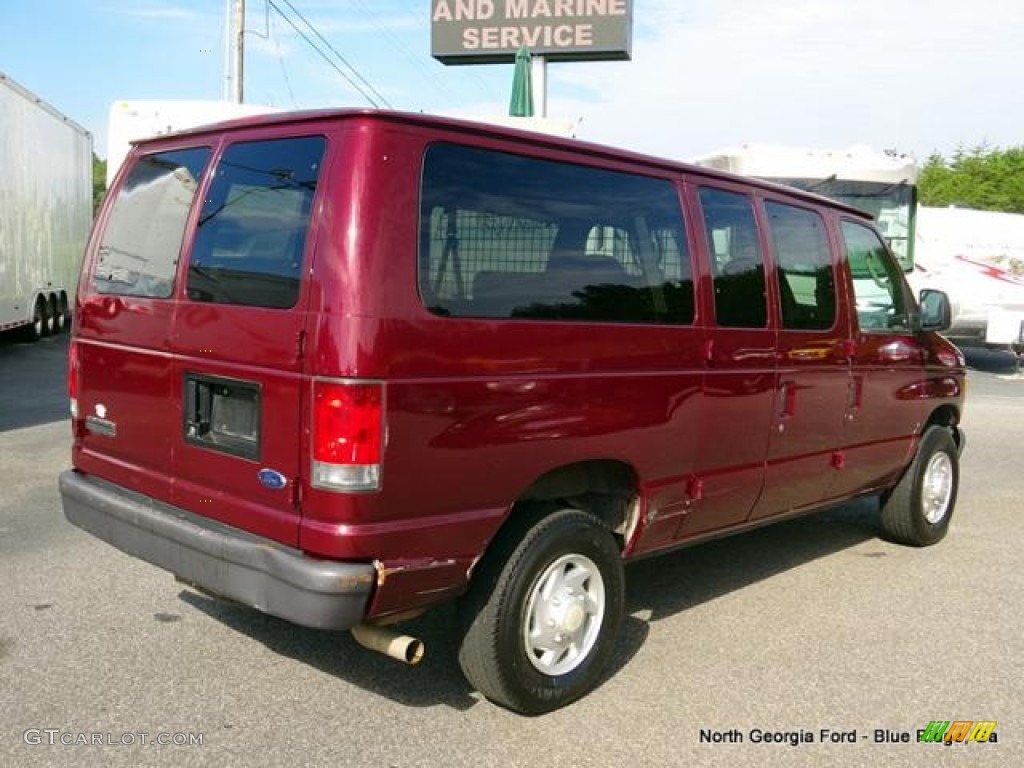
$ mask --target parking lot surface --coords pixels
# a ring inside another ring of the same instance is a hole
[[[677,765],[1024,766],[1024,653],[1021,513],[1024,501],[1024,381],[1006,355],[972,352],[959,504],[947,540],[930,549],[909,549],[880,539],[876,505],[871,499],[629,566],[627,617],[612,674],[597,691],[567,709],[536,719],[517,717],[482,700],[464,683],[455,661],[449,609],[438,610],[407,626],[426,642],[427,659],[413,669],[361,648],[347,635],[308,630],[185,590],[164,572],[122,554],[65,523],[55,481],[70,460],[65,386],[66,336],[31,345],[0,342],[0,766],[330,765],[335,766],[672,766]],[[997,743],[939,744],[917,742],[917,731],[934,721],[996,721]]]

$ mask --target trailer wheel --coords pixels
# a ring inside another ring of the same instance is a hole
[[[66,324],[66,318],[64,302],[56,295],[51,295],[49,303],[49,308],[51,320],[51,332],[54,334],[60,334],[65,330]]]
[[[488,699],[520,714],[537,715],[562,707],[585,695],[597,684],[612,655],[624,609],[624,575],[617,543],[609,530],[591,516],[569,508],[542,517],[533,524],[521,524],[502,531],[479,566],[469,591],[458,606],[462,631],[458,660],[467,679]]]
[[[958,452],[950,431],[944,427],[932,426],[925,431],[919,444],[916,456],[896,486],[882,497],[881,520],[883,530],[890,539],[899,543],[920,547],[937,543],[947,534],[957,495],[959,477]]]
[[[38,341],[46,335],[48,323],[46,307],[46,303],[43,297],[38,297],[34,305],[32,322],[22,330],[21,335],[24,340],[32,342]]]
[[[43,331],[42,336],[51,336],[54,332],[54,319],[52,309],[52,304],[45,296],[41,296],[38,300],[41,306],[43,314]]]

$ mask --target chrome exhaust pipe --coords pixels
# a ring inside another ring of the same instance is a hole
[[[425,651],[423,641],[407,635],[403,635],[381,626],[365,624],[357,624],[351,628],[351,634],[358,643],[368,649],[381,653],[410,665],[416,665],[422,660]]]

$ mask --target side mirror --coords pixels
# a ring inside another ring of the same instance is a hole
[[[931,289],[923,289],[919,295],[920,314],[919,327],[921,331],[942,331],[948,329],[952,323],[952,311],[948,295],[943,291]]]

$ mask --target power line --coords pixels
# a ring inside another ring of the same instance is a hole
[[[308,44],[344,79],[356,90],[373,106],[378,108],[382,106],[393,108],[386,98],[378,92],[371,83],[363,77],[355,67],[333,47],[330,43],[302,13],[296,9],[289,0],[281,0],[331,52],[337,60],[351,71],[352,77],[345,72],[290,18],[274,0],[267,0],[268,5],[276,11],[295,31]]]
[[[284,57],[281,50],[280,38],[274,34],[274,39],[277,56],[283,78],[285,82],[293,108],[298,108],[295,97],[285,64]],[[267,25],[268,37],[270,36],[272,27],[269,15],[269,1],[266,6],[268,11],[267,20]]]
[[[428,68],[424,62],[423,57],[414,53],[404,41],[387,25],[380,20],[380,14],[375,13],[368,8],[368,4],[360,0],[349,0],[363,16],[367,18],[405,59],[440,93],[446,93],[446,86],[436,74]],[[420,16],[423,12],[422,8],[414,13],[410,8],[410,16]]]
[[[487,85],[475,66],[462,66],[457,69],[463,70],[462,75],[479,91],[481,95],[488,99],[493,98],[493,90]],[[423,5],[414,6],[412,0],[400,0],[400,4],[414,17],[420,17],[423,13]],[[437,86],[440,92],[445,93],[447,88],[442,84]],[[432,82],[439,83],[439,79],[431,74],[430,78]],[[363,6],[362,0],[353,0],[358,6]],[[420,61],[419,56],[415,60]]]
[[[357,68],[348,61],[319,31],[289,0],[282,0],[292,11],[327,47],[352,73],[357,80],[361,83],[387,108],[393,108],[386,98],[359,72]],[[376,107],[381,106],[370,98],[362,88],[356,88]]]

